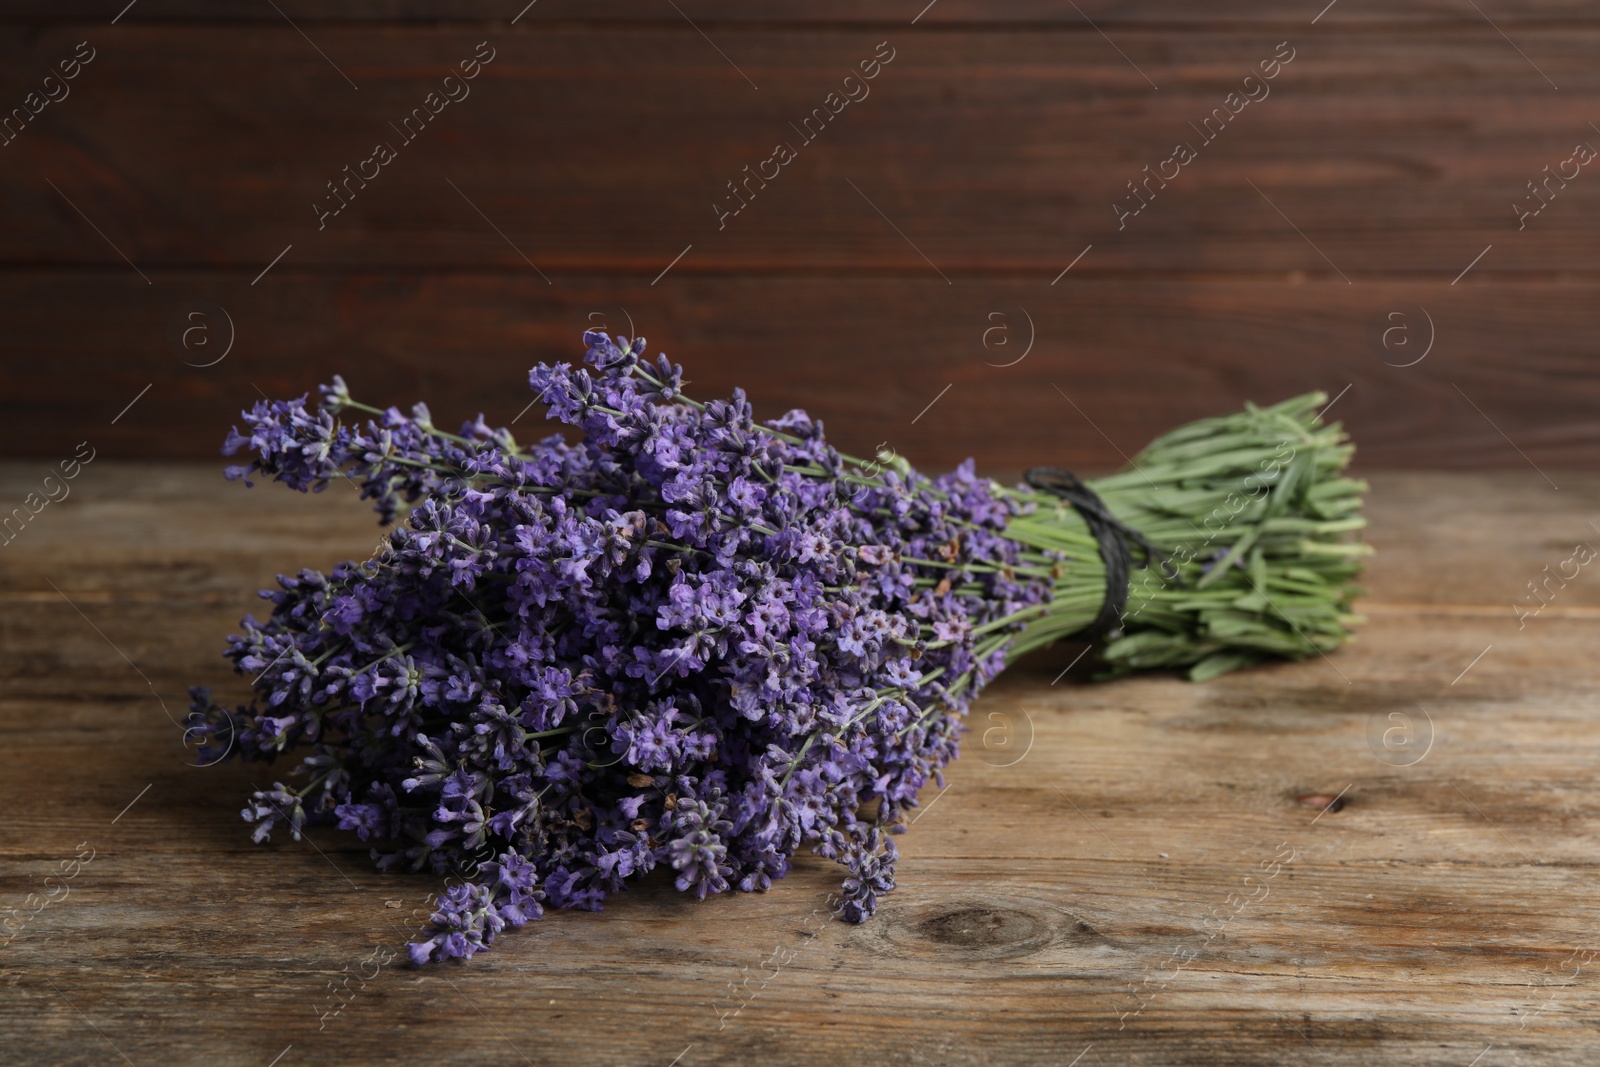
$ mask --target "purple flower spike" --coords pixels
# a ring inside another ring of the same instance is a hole
[[[253,680],[255,703],[228,714],[196,689],[195,721],[231,725],[229,754],[259,762],[298,757],[298,767],[244,809],[260,841],[276,827],[334,826],[366,840],[379,867],[456,875],[409,954],[415,964],[471,956],[550,907],[591,909],[660,865],[694,896],[767,889],[805,848],[847,867],[840,918],[862,922],[894,886],[895,845],[919,791],[956,755],[969,702],[1001,668],[1022,611],[1049,602],[1051,581],[1005,533],[1021,506],[963,468],[933,480],[896,461],[866,464],[839,455],[804,411],[761,425],[742,393],[701,405],[682,396],[682,367],[646,356],[646,341],[587,332],[585,364],[539,364],[529,378],[549,417],[582,437],[523,446],[479,418],[450,435],[419,404],[409,415],[356,402],[341,378],[322,388],[319,400],[257,403],[225,448],[253,453],[230,477],[266,475],[305,492],[348,477],[394,528],[371,558],[279,580],[267,621],[246,620],[226,655]]]

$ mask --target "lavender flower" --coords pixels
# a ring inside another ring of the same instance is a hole
[[[840,918],[863,922],[895,883],[895,844],[920,789],[956,755],[969,702],[1004,666],[1016,635],[1047,614],[1069,553],[1008,537],[1011,524],[1038,504],[974,476],[971,462],[940,478],[841,456],[804,411],[759,424],[742,392],[701,405],[682,396],[680,366],[644,358],[645,342],[587,332],[585,366],[539,364],[529,382],[551,418],[583,434],[575,445],[556,435],[528,447],[477,419],[453,435],[437,429],[421,404],[409,414],[359,404],[337,378],[314,408],[300,400],[258,403],[224,447],[254,453],[229,478],[268,475],[304,492],[350,478],[393,530],[373,559],[279,578],[266,621],[246,618],[226,653],[240,673],[253,675],[254,702],[228,712],[203,688],[190,691],[203,743],[250,761],[300,760],[290,779],[254,796],[243,813],[260,841],[275,827],[334,826],[368,841],[379,868],[474,873],[441,897],[429,933],[409,948],[414,963],[473,954],[550,907],[593,909],[659,864],[695,896],[768,889],[803,847],[847,867]]]

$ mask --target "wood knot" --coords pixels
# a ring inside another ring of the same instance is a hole
[[[1345,807],[1347,802],[1342,795],[1328,794],[1307,794],[1295,797],[1297,802],[1303,806],[1330,813],[1337,813]]]
[[[1019,899],[1003,901],[970,898],[947,901],[906,911],[893,911],[862,927],[869,943],[861,946],[870,952],[920,958],[949,958],[953,953],[968,962],[1010,960],[1035,954],[1053,947],[1071,952],[1102,949],[1111,945],[1105,937],[1077,916],[1039,901]]]
[[[931,940],[957,947],[970,948],[1010,945],[1030,939],[1042,929],[1042,924],[1027,914],[1004,909],[967,906],[954,909],[916,923],[919,933]]]
[[[957,950],[972,958],[1005,959],[1028,955],[1044,948],[1060,935],[1048,917],[1011,907],[967,903],[944,908],[909,925],[909,931],[925,942],[931,942],[942,952]],[[1082,938],[1083,934],[1074,932],[1069,935],[1074,939]]]

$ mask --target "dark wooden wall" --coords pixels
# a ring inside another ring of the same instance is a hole
[[[1600,167],[1580,167],[1522,227],[1512,206],[1583,142],[1600,147],[1600,8],[1574,0],[1335,0],[997,2],[646,0],[586,5],[567,0],[471,2],[251,0],[14,0],[0,5],[0,109],[10,112],[85,40],[96,55],[0,154],[0,454],[63,458],[84,438],[109,457],[212,457],[235,412],[260,396],[296,394],[341,371],[362,397],[393,404],[428,398],[438,418],[512,420],[528,403],[524,371],[538,359],[575,358],[585,324],[636,329],[685,365],[700,396],[745,385],[765,413],[801,404],[823,417],[840,446],[861,451],[883,441],[930,468],[971,456],[997,474],[1042,461],[1106,468],[1176,421],[1317,388],[1333,393],[1368,466],[1590,467],[1600,452],[1594,348]],[[495,57],[410,145],[390,129],[486,40]],[[812,144],[792,129],[862,61],[892,48],[893,58]],[[1264,59],[1294,56],[1210,145],[1192,131]],[[321,230],[312,204],[384,140],[398,155]],[[1198,156],[1120,230],[1111,205],[1185,140]],[[722,229],[712,205],[783,140],[798,154]]]

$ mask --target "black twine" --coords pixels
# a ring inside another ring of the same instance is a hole
[[[1030,487],[1066,500],[1082,517],[1089,531],[1096,539],[1106,570],[1106,593],[1098,614],[1092,622],[1077,635],[1092,640],[1114,633],[1119,627],[1130,589],[1130,571],[1134,563],[1134,547],[1140,552],[1139,568],[1148,567],[1152,559],[1158,563],[1164,577],[1175,581],[1178,576],[1177,567],[1141,533],[1116,518],[1097,494],[1068,470],[1051,467],[1034,467],[1025,472],[1024,478]]]

